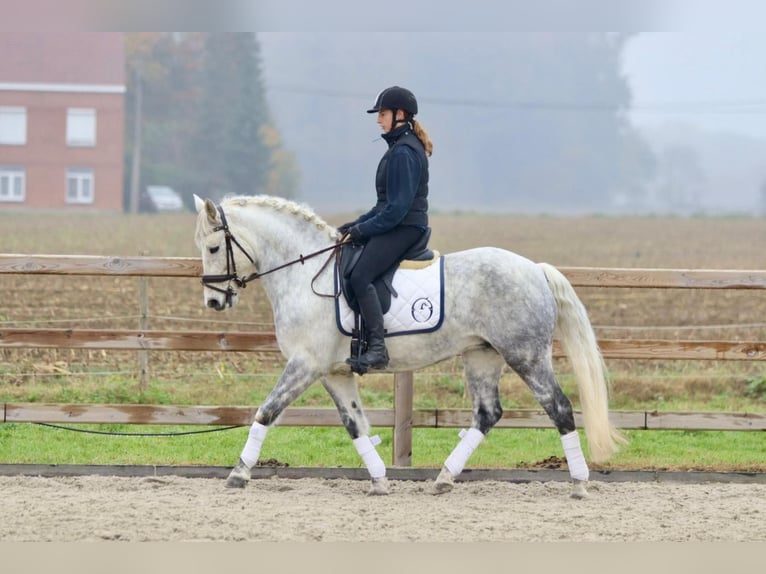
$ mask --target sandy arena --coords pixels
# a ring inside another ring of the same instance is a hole
[[[520,483],[496,481],[459,482],[452,493],[438,497],[429,494],[430,482],[393,480],[388,497],[366,497],[367,480],[307,478],[301,479],[272,478],[253,480],[244,491],[224,489],[224,480],[170,476],[131,478],[95,476],[59,477],[0,476],[0,490],[3,494],[4,519],[0,522],[0,541],[249,541],[282,542],[332,541],[355,542],[436,542],[679,541],[766,541],[766,484],[639,482],[590,482],[588,500],[569,499],[569,486],[565,481]]]

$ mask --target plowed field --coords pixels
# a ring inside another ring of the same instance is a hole
[[[432,247],[444,253],[477,246],[492,245],[506,248],[536,260],[560,266],[714,269],[765,269],[766,220],[754,218],[707,219],[511,217],[443,214],[432,216]],[[736,291],[578,288],[599,337],[747,340],[766,340],[766,291],[742,290]],[[14,215],[0,213],[0,251],[6,253],[110,255],[199,256],[193,242],[195,215]],[[1,275],[0,327],[140,328],[140,279],[125,277],[89,277]],[[763,376],[763,365],[752,362],[702,362],[610,361],[614,397],[652,403],[676,394],[743,396],[754,378]],[[6,401],[26,396],[34,386],[37,399],[57,400],[49,382],[61,376],[76,375],[83,383],[137,377],[136,353],[93,350],[4,350],[0,351],[0,393]],[[202,306],[202,289],[197,279],[148,279],[148,329],[272,330],[271,310],[257,283],[247,287],[236,310],[219,314]],[[148,354],[151,379],[170,383],[168,401],[195,401],[191,384],[174,390],[171,383],[218,380],[250,374],[254,384],[270,388],[283,360],[277,354],[156,352]],[[503,393],[522,406],[531,405],[527,390],[516,387],[511,377]],[[418,375],[423,378],[459,375],[460,369],[454,361]],[[206,391],[205,403],[238,400],[231,392],[223,397]],[[446,395],[451,391],[433,388],[427,392]],[[330,218],[332,224],[345,218]]]

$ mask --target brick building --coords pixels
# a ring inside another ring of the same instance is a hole
[[[126,80],[124,38],[122,33],[34,32],[0,32],[0,173],[0,210],[62,209],[122,211],[123,205],[124,137]]]

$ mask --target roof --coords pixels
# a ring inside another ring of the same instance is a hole
[[[124,36],[123,32],[0,32],[0,84],[55,84],[126,85]]]

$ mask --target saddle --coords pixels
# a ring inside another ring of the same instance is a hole
[[[391,297],[398,295],[392,283],[395,272],[402,265],[412,265],[408,262],[415,262],[414,265],[431,263],[437,255],[428,246],[432,228],[428,227],[419,240],[408,249],[401,261],[393,265],[373,282],[384,314],[388,312],[391,306]],[[365,246],[349,243],[343,245],[338,255],[337,266],[338,282],[340,286],[340,291],[355,314],[359,314],[359,307],[350,287],[349,278],[352,271],[363,251]]]

